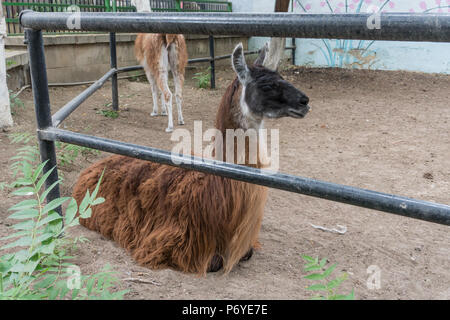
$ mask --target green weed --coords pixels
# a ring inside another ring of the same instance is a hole
[[[319,261],[319,257],[313,258],[304,254],[302,257],[305,261],[304,270],[306,272],[316,271],[304,277],[306,279],[311,280],[316,282],[305,289],[316,292],[318,293],[312,297],[313,300],[354,300],[354,290],[348,295],[339,294],[337,291],[342,283],[348,278],[348,274],[344,273],[334,279],[330,280],[331,275],[338,264],[332,264],[331,266],[327,266],[327,258],[324,258]]]
[[[202,72],[195,73],[193,79],[196,79],[197,81],[197,87],[200,88],[207,88],[210,86],[211,76],[210,72],[211,68],[212,67],[207,67],[209,68]]]

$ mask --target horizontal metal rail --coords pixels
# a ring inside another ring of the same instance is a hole
[[[102,77],[73,99],[56,112],[52,117],[53,126],[57,126],[73,112],[79,106],[89,97],[104,85],[105,82],[109,79],[115,74],[117,73],[117,69],[111,69]]]
[[[117,71],[118,73],[127,72],[135,71],[143,69],[142,65],[137,65],[133,66],[121,67],[117,68]]]
[[[445,13],[379,13],[380,28],[368,28],[368,22],[378,18],[370,14],[303,14],[281,13],[272,14],[232,13],[121,13],[87,13],[83,12],[78,15],[80,28],[74,30],[91,31],[166,33],[173,33],[213,35],[243,35],[277,37],[320,38],[374,40],[450,42],[450,15]],[[71,13],[40,13],[27,10],[21,12],[19,19],[23,27],[38,30],[44,29],[55,30],[61,30],[68,29],[67,19],[72,18]]]
[[[231,58],[232,55],[230,54],[226,54],[228,55],[215,56],[214,60],[221,60]],[[243,53],[246,55],[256,54],[259,53],[259,50],[255,50],[251,51],[247,51]],[[287,46],[286,45],[285,50],[294,50],[297,48],[294,46]]]
[[[104,151],[159,163],[203,172],[260,185],[320,198],[392,213],[399,215],[443,224],[450,225],[450,206],[383,193],[301,177],[252,168],[218,161],[208,161],[195,157],[185,157],[163,150],[77,133],[55,128],[49,128],[38,131],[39,138],[48,141],[60,141]]]
[[[193,58],[188,60],[188,63],[192,64],[193,63],[210,62],[211,60],[218,61],[216,60],[221,60],[231,58],[232,54],[226,54],[228,55],[215,56],[213,60],[211,57],[209,57]],[[134,66],[130,66],[117,68],[117,72],[127,72],[139,70],[144,68],[140,65],[136,65]],[[244,54],[247,55],[255,54],[259,53],[259,50],[254,50],[252,51],[245,51]],[[297,47],[289,46],[284,49],[287,50],[295,50],[296,48]]]

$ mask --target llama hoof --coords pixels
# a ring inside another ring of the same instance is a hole
[[[183,120],[178,120],[178,124],[180,125],[184,125],[185,124]]]
[[[173,127],[169,127],[164,130],[169,133],[169,132],[173,132]]]
[[[253,248],[251,248],[240,260],[240,262],[244,262],[249,260],[252,257],[253,253]]]
[[[161,115],[163,116],[167,116],[168,115],[167,111],[162,111]]]
[[[223,268],[223,259],[222,257],[218,255],[214,255],[211,261],[208,269],[207,272],[216,272]]]
[[[153,117],[158,116],[158,113],[156,112],[152,112],[150,115]]]

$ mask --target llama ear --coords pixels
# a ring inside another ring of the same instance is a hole
[[[232,64],[233,68],[237,75],[241,83],[245,84],[250,78],[250,73],[246,63],[243,51],[243,47],[242,43],[239,43],[234,50],[232,56]]]
[[[254,65],[261,66],[262,66],[269,48],[268,42],[266,42],[263,47],[259,50],[259,55],[255,61],[254,60]]]

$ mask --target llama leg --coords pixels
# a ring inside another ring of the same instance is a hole
[[[151,116],[156,116],[158,113],[158,102],[157,100],[158,90],[155,78],[153,74],[151,73],[147,63],[147,59],[145,56],[145,59],[141,61],[141,65],[143,66],[148,81],[151,87],[153,103],[153,111],[151,112]]]
[[[167,71],[165,73],[161,73],[161,74],[158,80],[158,86],[162,92],[164,99],[165,104],[167,108],[168,120],[168,126],[165,131],[168,132],[172,132],[173,130],[173,126],[172,105],[172,94],[169,88],[167,81],[168,74]]]
[[[207,272],[216,272],[223,268],[223,259],[222,257],[218,255],[214,255],[212,259],[208,268]]]
[[[175,98],[177,107],[178,117],[178,122],[180,125],[184,125],[184,121],[182,113],[182,89],[184,80],[183,76],[177,73],[173,73],[174,80],[175,84]]]
[[[160,95],[161,103],[162,107],[162,111],[161,115],[166,116],[167,116],[167,108],[166,108],[164,95],[161,90]]]
[[[167,108],[168,120],[168,126],[165,131],[168,132],[172,132],[173,130],[172,104],[172,94],[169,88],[168,81],[169,61],[167,48],[163,45],[161,49],[161,52],[159,64],[159,75],[157,78],[157,83],[158,87],[161,91],[163,96],[164,102],[162,109],[164,114],[164,109]]]
[[[253,248],[249,248],[251,249],[240,259],[240,262],[244,262],[249,260],[252,257],[253,253]]]
[[[156,81],[152,75],[148,72],[146,72],[147,78],[148,78],[151,85],[152,94],[153,102],[153,111],[151,112],[151,116],[157,116],[158,114],[158,94],[159,90]]]
[[[184,74],[179,72],[178,57],[177,46],[173,43],[169,46],[169,62],[173,77],[174,81],[175,91],[175,98],[177,107],[178,117],[178,123],[182,126],[184,123],[182,112],[182,90],[184,82]]]

